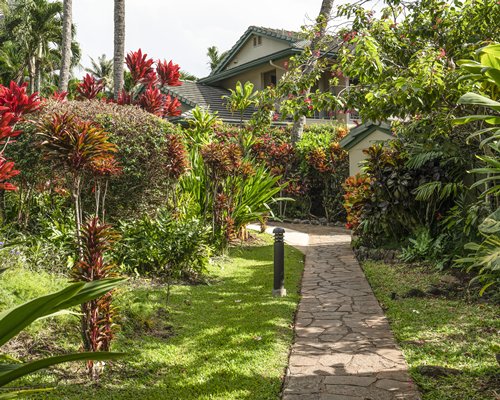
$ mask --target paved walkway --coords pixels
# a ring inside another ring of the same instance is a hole
[[[410,380],[404,358],[396,345],[388,323],[350,247],[350,237],[346,231],[340,228],[284,224],[291,244],[304,250],[306,256],[300,303],[296,318],[295,335],[283,391],[283,400],[388,400],[397,399],[414,400],[420,398],[414,384]],[[301,233],[291,232],[291,228]]]

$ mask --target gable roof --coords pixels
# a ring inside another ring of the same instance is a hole
[[[226,122],[239,122],[239,114],[234,114],[227,110],[225,102],[222,98],[223,96],[230,95],[229,91],[221,88],[207,85],[198,82],[184,81],[181,86],[168,86],[163,89],[165,93],[176,97],[182,103],[192,108],[191,109],[185,112],[179,117],[172,120],[187,119],[192,118],[192,109],[197,106],[204,108],[209,108],[211,112],[217,112],[219,118]],[[249,120],[254,110],[248,109],[244,111],[243,120]]]
[[[219,64],[211,73],[210,75],[216,75],[220,72],[222,72],[229,62],[238,52],[252,35],[256,35],[265,36],[286,42],[292,45],[297,42],[301,41],[301,34],[298,32],[254,26],[250,26],[229,51],[224,58]]]
[[[385,122],[377,123],[369,121],[350,130],[348,134],[341,140],[340,145],[343,149],[349,150],[357,144],[367,137],[372,133],[376,131],[381,131],[389,135],[392,135],[391,126]]]

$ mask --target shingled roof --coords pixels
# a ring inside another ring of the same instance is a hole
[[[229,91],[222,88],[211,86],[196,82],[188,81],[184,81],[181,86],[169,86],[163,89],[166,93],[177,98],[181,103],[191,108],[191,109],[183,113],[178,119],[190,119],[192,116],[192,109],[197,106],[204,108],[209,108],[211,112],[217,112],[219,117],[226,122],[239,122],[239,114],[234,114],[227,110],[223,96],[230,95]],[[243,119],[246,120],[250,119],[254,110],[248,109],[244,112]]]

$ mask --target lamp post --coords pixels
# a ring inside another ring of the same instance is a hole
[[[273,296],[280,297],[286,296],[286,290],[284,287],[284,237],[285,229],[278,227],[273,230],[275,236],[274,241],[274,275]]]

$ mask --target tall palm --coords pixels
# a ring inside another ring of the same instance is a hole
[[[62,37],[61,56],[61,64],[58,88],[60,92],[64,92],[68,91],[68,84],[70,75],[71,61],[72,26],[72,0],[64,0],[63,5]]]
[[[44,62],[53,55],[53,49],[60,44],[62,33],[62,3],[45,0],[14,0],[11,5],[11,10],[6,17],[5,24],[5,29],[0,40],[3,43],[10,40],[18,46],[18,51],[24,56],[23,69],[27,67],[31,92],[40,91],[42,72],[44,66]]]
[[[125,0],[114,0],[114,72],[113,76],[114,84],[114,96],[115,100],[119,96],[124,84],[124,69],[125,47]]]
[[[114,64],[112,59],[107,59],[105,54],[104,54],[97,58],[97,61],[90,57],[91,63],[91,68],[85,68],[86,73],[87,72],[96,78],[102,80],[106,88],[107,87],[113,87],[113,68]]]

